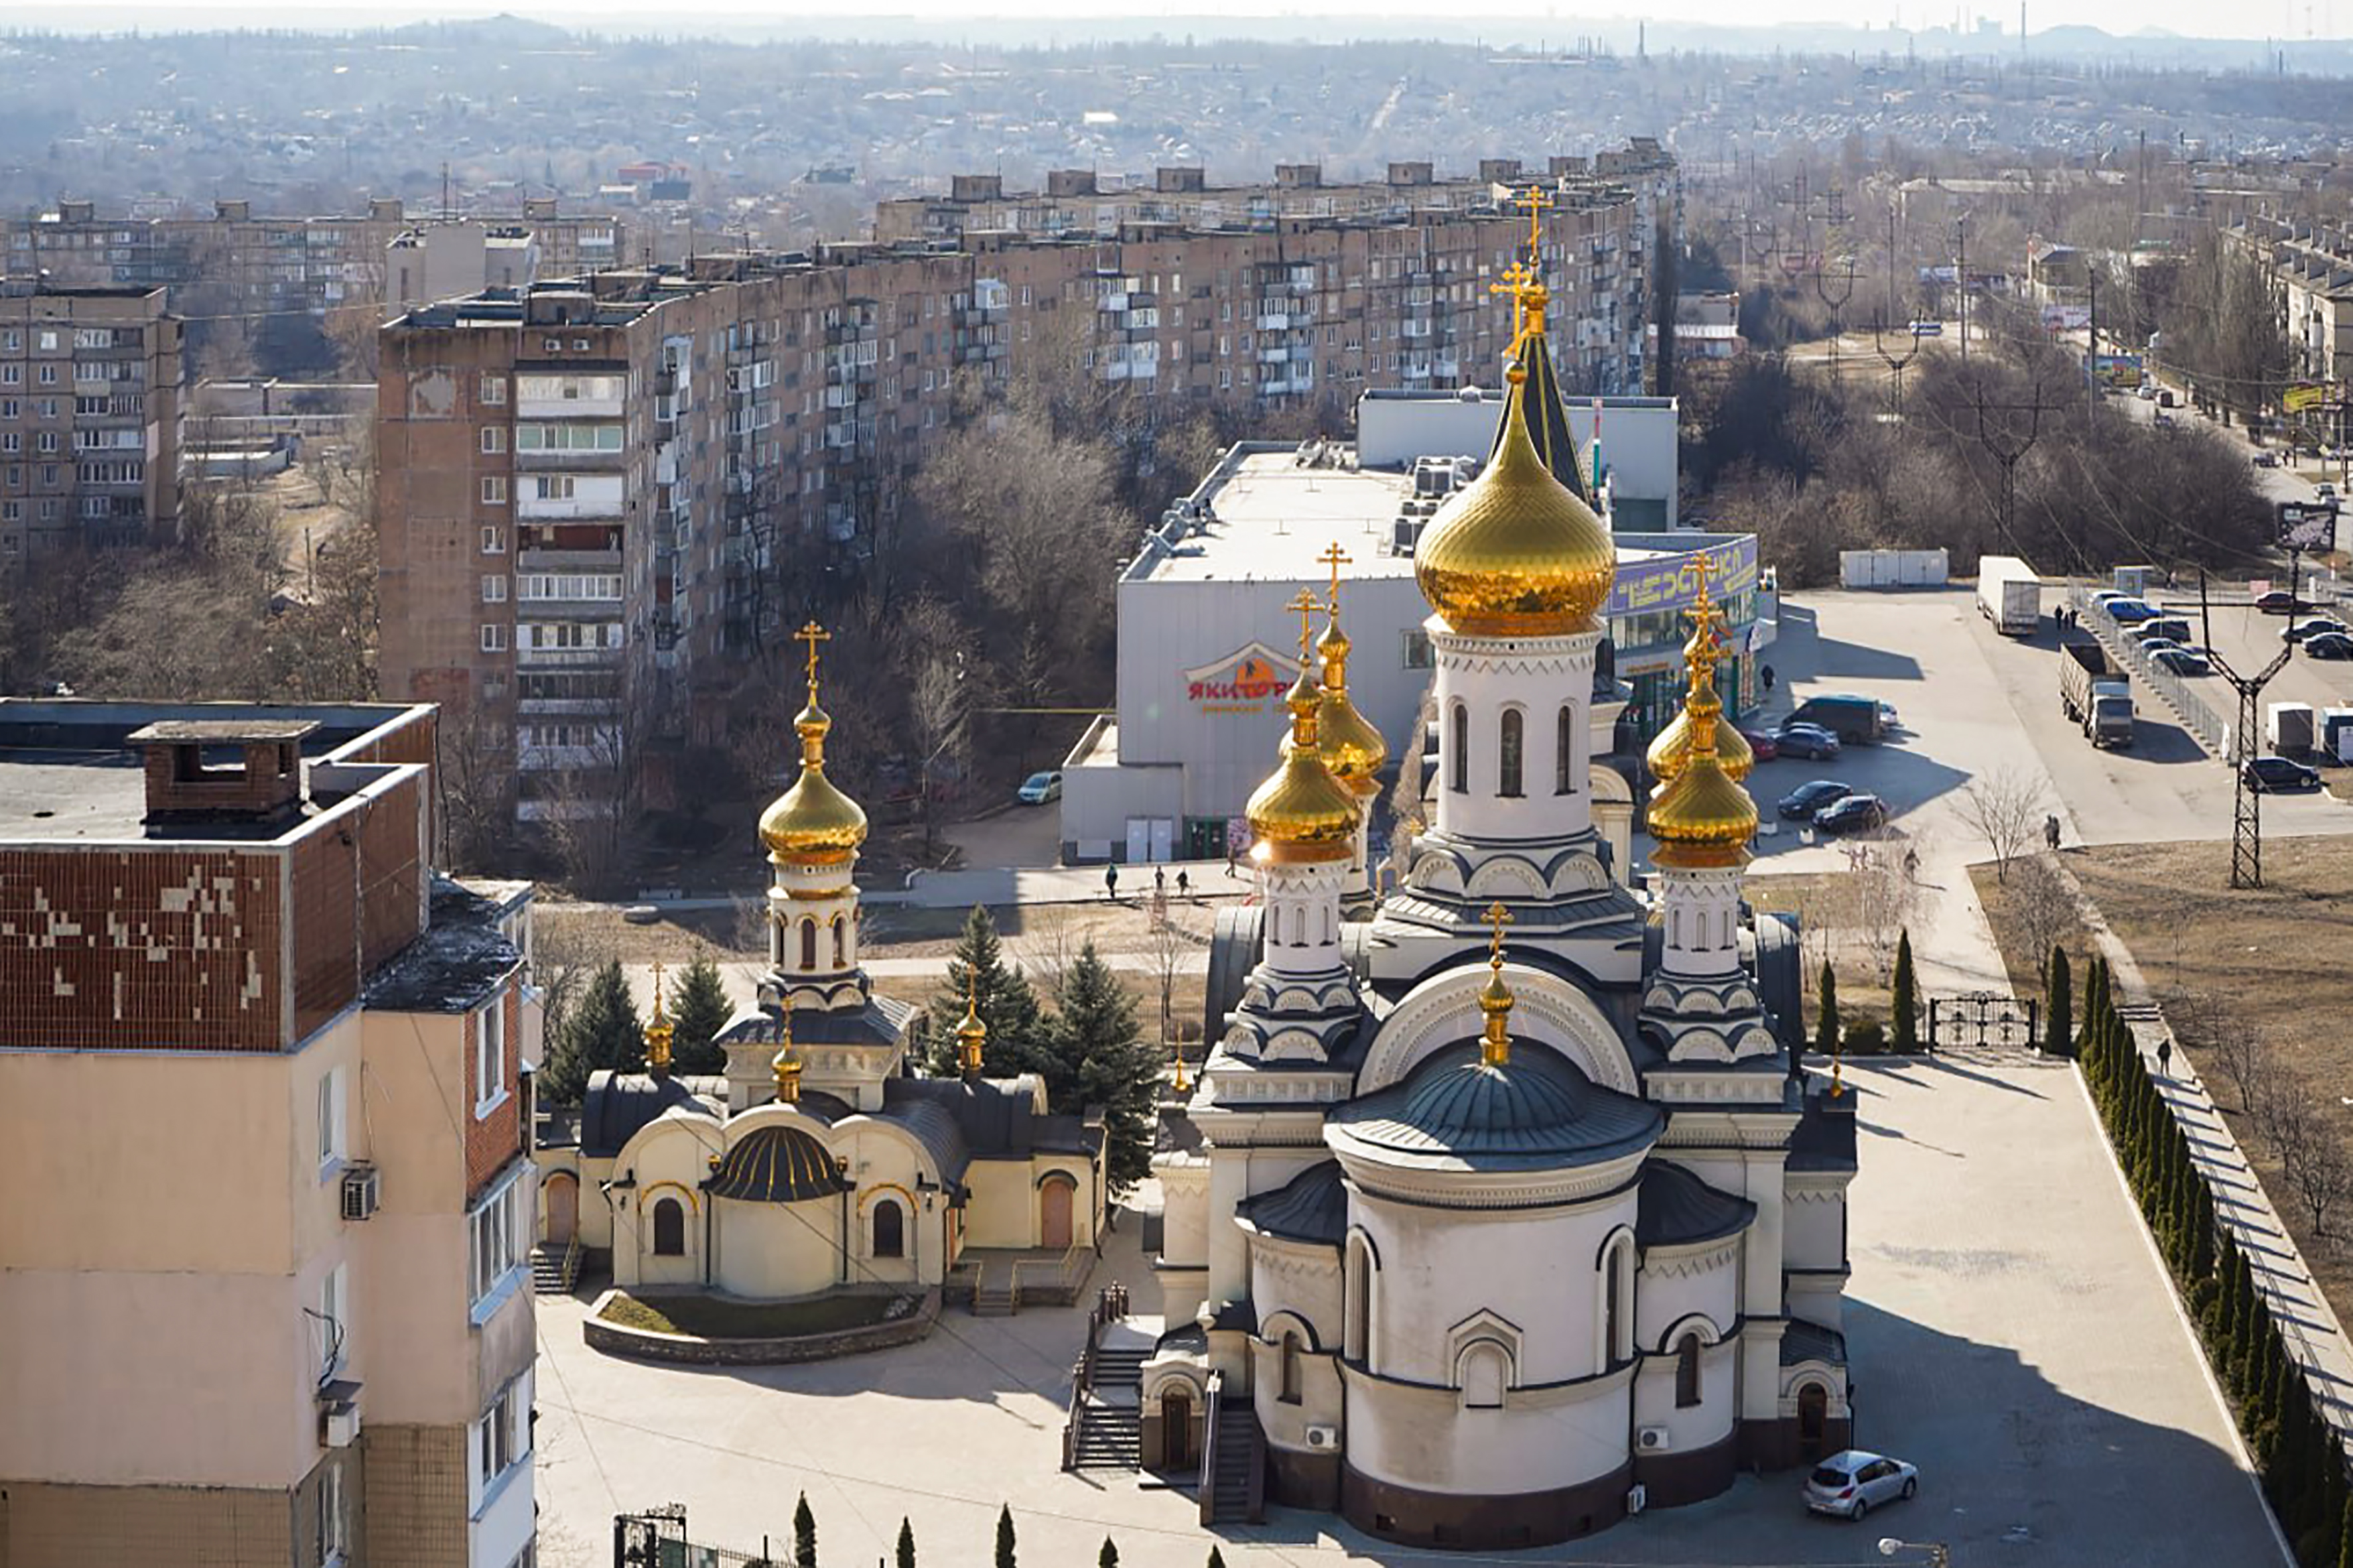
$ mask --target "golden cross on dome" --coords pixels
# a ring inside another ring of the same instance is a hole
[[[1312,651],[1312,630],[1311,618],[1319,603],[1312,592],[1303,587],[1286,607],[1297,611],[1301,619],[1300,641],[1301,658],[1303,664],[1309,658]]]
[[[653,1009],[657,1016],[660,1016],[663,1005],[662,985],[664,965],[658,961],[651,965]]]
[[[1353,563],[1351,558],[1335,540],[1316,559],[1328,565],[1330,573],[1330,584],[1329,595],[1331,604],[1336,612],[1337,592],[1341,566]]]
[[[807,679],[810,700],[814,702],[818,688],[818,644],[831,639],[831,635],[812,619],[798,632],[793,635],[793,639],[804,642],[807,646]]]
[[[1541,240],[1541,213],[1555,205],[1540,186],[1532,185],[1513,200],[1513,204],[1524,207],[1527,212],[1529,223],[1528,241],[1532,266]]]
[[[1483,918],[1492,927],[1490,964],[1493,969],[1500,971],[1503,961],[1504,927],[1514,922],[1514,917],[1507,907],[1498,900],[1492,903],[1484,912]]]
[[[1490,286],[1490,294],[1509,295],[1513,300],[1513,327],[1514,342],[1524,334],[1527,297],[1535,274],[1518,260],[1504,268],[1501,275],[1502,281]]]

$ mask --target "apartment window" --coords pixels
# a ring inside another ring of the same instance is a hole
[[[314,1325],[319,1364],[318,1382],[322,1384],[332,1380],[346,1363],[347,1338],[346,1310],[346,1266],[339,1263],[322,1278]]]
[[[51,331],[42,331],[37,335],[37,347],[44,352],[53,352],[58,349],[59,341],[58,332]]]
[[[485,405],[502,405],[506,401],[506,379],[502,376],[486,374],[480,377],[479,391],[479,401]]]
[[[349,1549],[349,1527],[343,1484],[343,1471],[340,1463],[331,1463],[322,1470],[318,1496],[318,1521],[319,1562],[322,1568],[337,1568],[346,1561]]]
[[[480,580],[480,595],[482,602],[489,604],[504,603],[508,597],[508,579],[502,574],[493,574],[483,575]]]
[[[510,1471],[530,1458],[530,1382],[528,1373],[504,1386],[473,1426],[471,1447],[472,1489],[478,1508]]]
[[[319,1079],[317,1090],[317,1140],[319,1163],[322,1170],[340,1163],[346,1157],[346,1116],[343,1069],[339,1066],[327,1071]]]
[[[487,456],[503,453],[505,449],[505,432],[503,427],[499,426],[483,426],[480,433],[480,451]]]
[[[505,1042],[503,994],[479,1011],[474,1019],[474,1071],[476,1096],[475,1116],[480,1121],[505,1099],[504,1073]]]
[[[43,453],[54,453],[61,449],[58,433],[51,430],[44,430],[37,433],[37,450]]]
[[[0,522],[16,523],[22,521],[22,502],[12,500],[0,503]]]
[[[0,365],[0,384],[17,385],[22,384],[23,376],[23,365],[12,363]]]
[[[482,652],[491,653],[504,652],[507,647],[507,627],[499,624],[484,624],[480,628],[480,647]]]
[[[480,553],[494,555],[505,553],[504,529],[499,525],[484,525],[480,531]]]
[[[41,385],[54,385],[58,382],[57,364],[44,363],[37,367],[37,381]]]
[[[0,434],[0,450],[12,454],[20,452],[22,448],[21,433],[12,430]]]
[[[574,475],[542,475],[535,478],[535,489],[536,499],[543,500],[576,499],[576,480]]]
[[[473,1211],[469,1219],[471,1239],[470,1261],[470,1301],[479,1305],[522,1262],[525,1248],[522,1229],[526,1216],[522,1198],[527,1188],[517,1174],[502,1184]]]
[[[480,500],[483,505],[504,505],[507,500],[507,481],[504,476],[484,476],[480,481]]]

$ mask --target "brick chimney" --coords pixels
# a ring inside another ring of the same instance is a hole
[[[319,727],[312,721],[199,720],[155,721],[132,733],[125,742],[143,753],[146,787],[145,825],[151,828],[193,824],[272,823],[298,815],[305,800],[301,743]]]

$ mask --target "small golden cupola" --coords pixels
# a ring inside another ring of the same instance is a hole
[[[1720,725],[1711,668],[1724,656],[1712,634],[1715,607],[1704,603],[1694,611],[1701,625],[1686,652],[1689,680],[1683,713],[1689,741],[1675,775],[1651,792],[1647,825],[1659,847],[1651,858],[1661,867],[1694,869],[1736,867],[1745,863],[1759,818],[1753,798],[1726,772],[1717,748]]]
[[[658,963],[653,965],[651,1012],[643,1030],[648,1074],[657,1080],[669,1079],[672,1069],[672,1047],[675,1029],[665,1011],[662,992],[663,966]]]
[[[1683,650],[1686,665],[1692,671],[1692,688],[1682,709],[1651,742],[1645,753],[1647,770],[1661,782],[1671,782],[1679,774],[1691,750],[1694,711],[1705,711],[1715,722],[1716,754],[1721,770],[1736,783],[1746,780],[1754,766],[1754,750],[1737,730],[1720,721],[1722,704],[1715,685],[1713,665],[1722,656],[1720,645],[1720,620],[1708,590],[1709,562],[1703,555],[1694,563],[1701,579],[1697,595],[1689,614],[1695,623],[1694,633]],[[1715,651],[1703,665],[1694,662],[1704,647]]]
[[[1512,1042],[1508,1031],[1508,1018],[1515,1000],[1502,978],[1504,929],[1514,918],[1507,908],[1497,900],[1485,912],[1492,928],[1489,980],[1477,999],[1484,1022],[1482,1042],[1482,1063],[1488,1068],[1501,1068],[1508,1065]]]
[[[866,837],[869,824],[864,811],[825,776],[824,743],[832,723],[818,703],[818,644],[830,637],[813,621],[795,637],[807,645],[807,702],[794,722],[802,744],[802,768],[797,783],[762,815],[758,830],[772,862],[780,865],[848,865]]]
[[[1310,618],[1317,601],[1303,589],[1291,605],[1301,614],[1300,674],[1284,697],[1293,720],[1279,768],[1249,797],[1245,814],[1260,847],[1252,852],[1278,865],[1349,860],[1359,808],[1356,794],[1333,774],[1321,754],[1318,718],[1323,698],[1313,664]]]
[[[799,1099],[803,1065],[797,1057],[791,1031],[792,1008],[787,1005],[780,1014],[781,1046],[771,1060],[776,1101],[786,1104],[797,1104]]]
[[[963,1078],[968,1082],[977,1080],[982,1074],[987,1027],[976,1011],[976,973],[967,972],[967,1009],[956,1030],[959,1065]]]
[[[1322,695],[1317,716],[1317,748],[1330,773],[1361,798],[1379,793],[1378,773],[1388,759],[1386,742],[1379,730],[1364,718],[1347,695],[1345,668],[1352,644],[1339,625],[1338,569],[1350,560],[1335,542],[1321,557],[1331,568],[1331,583],[1325,604],[1328,624],[1314,644],[1314,652],[1322,666]]]
[[[1528,372],[1515,363],[1508,370],[1514,394],[1506,397],[1502,437],[1488,467],[1435,516],[1416,548],[1416,578],[1426,599],[1449,628],[1457,634],[1489,637],[1556,636],[1592,631],[1615,582],[1615,546],[1600,518],[1552,474],[1531,442],[1518,390]]]

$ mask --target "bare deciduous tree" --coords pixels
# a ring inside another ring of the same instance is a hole
[[[2054,945],[2070,938],[2081,926],[2074,891],[2047,855],[2021,856],[2000,890],[2000,900],[2027,953],[2033,955],[2038,966],[2046,962]]]
[[[2042,831],[2046,813],[2041,782],[2013,767],[2007,766],[1969,784],[1957,805],[1962,822],[1985,841],[1995,861],[1998,881],[2007,884],[2011,861],[2025,853]]]
[[[2264,1130],[2286,1180],[2316,1236],[2327,1236],[2329,1215],[2353,1187],[2353,1157],[2348,1157],[2346,1128],[2324,1110],[2300,1084],[2282,1080],[2265,1099]],[[2288,1077],[2284,1068],[2278,1072],[2283,1080]]]

